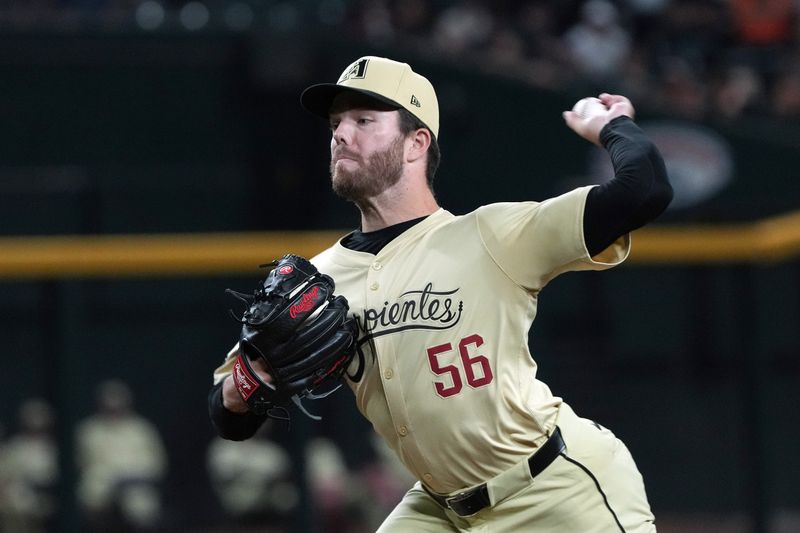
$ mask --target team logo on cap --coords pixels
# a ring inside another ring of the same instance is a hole
[[[364,79],[369,59],[365,58],[354,63],[342,74],[337,82],[339,84],[349,79]]]

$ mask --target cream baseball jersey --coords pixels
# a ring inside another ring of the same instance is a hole
[[[414,475],[437,493],[449,493],[486,481],[531,455],[553,429],[560,400],[536,376],[537,367],[528,349],[528,330],[536,315],[538,292],[556,275],[571,270],[608,268],[624,260],[630,248],[628,235],[597,256],[590,258],[583,242],[583,212],[589,186],[540,202],[490,204],[460,217],[441,209],[392,240],[377,255],[350,250],[338,243],[311,260],[320,271],[334,278],[337,294],[344,294],[359,325],[359,354],[348,369],[348,380],[360,409]]]
[[[311,260],[319,270],[335,279],[337,293],[346,297],[359,326],[359,353],[348,369],[348,382],[355,395],[357,406],[412,473],[434,491],[446,494],[484,482],[530,456],[553,430],[560,401],[536,375],[537,366],[528,349],[528,331],[536,315],[538,293],[552,278],[565,271],[609,268],[625,260],[631,245],[627,234],[596,257],[589,257],[583,238],[583,211],[589,187],[583,187],[543,202],[496,203],[459,217],[440,209],[391,241],[377,255],[350,250],[337,243]],[[238,351],[236,345],[213,375],[216,384],[230,373]]]

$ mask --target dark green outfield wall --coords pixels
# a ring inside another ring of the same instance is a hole
[[[386,51],[219,34],[130,36],[4,36],[0,38],[0,225],[1,235],[223,231],[263,229],[347,229],[358,222],[351,207],[336,200],[327,188],[327,129],[299,108],[298,91],[311,82],[335,78],[346,63],[362,54]],[[800,401],[800,271],[796,260],[781,265],[688,267],[626,266],[610,272],[575,274],[559,278],[543,293],[532,344],[544,380],[581,413],[611,427],[629,444],[646,478],[653,508],[657,511],[761,512],[765,509],[800,508],[800,495],[794,488],[800,464],[795,445],[800,436],[795,413]],[[0,422],[13,429],[16,407],[25,396],[43,395],[59,405],[61,445],[67,446],[73,423],[90,411],[94,384],[107,377],[123,377],[133,386],[139,409],[158,425],[170,449],[170,502],[177,530],[217,518],[203,467],[205,447],[212,435],[204,410],[211,371],[236,337],[237,326],[227,315],[226,287],[248,290],[258,275],[254,265],[253,277],[0,282]],[[577,184],[585,171],[589,147],[564,128],[559,113],[574,100],[574,95],[555,94],[422,61],[413,62],[437,84],[442,107],[442,168],[436,185],[441,204],[458,213],[492,201],[546,198]],[[713,125],[731,144],[736,169],[731,186],[704,204],[664,215],[663,223],[754,219],[800,207],[796,177],[800,139],[796,126]],[[291,444],[321,430],[333,433],[349,450],[353,464],[367,451],[359,437],[366,431],[343,391],[323,407],[332,413],[319,427],[300,422],[282,439]],[[69,511],[61,522],[65,531],[80,527]],[[64,460],[67,481],[74,479],[70,461]],[[644,108],[642,120],[662,118]]]

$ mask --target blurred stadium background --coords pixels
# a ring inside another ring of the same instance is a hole
[[[224,288],[249,291],[261,274],[256,265],[289,251],[310,254],[359,223],[354,210],[331,195],[327,175],[328,129],[299,108],[299,90],[311,83],[335,79],[345,65],[362,54],[384,55],[408,61],[436,85],[442,111],[442,165],[436,187],[441,204],[458,214],[498,200],[538,200],[609,177],[605,156],[566,130],[559,114],[580,97],[603,91],[626,93],[638,107],[638,120],[663,149],[676,191],[675,203],[653,228],[637,232],[630,262],[610,272],[573,274],[556,280],[544,294],[532,346],[544,380],[583,414],[613,428],[638,458],[661,532],[800,532],[800,426],[797,413],[800,402],[800,188],[800,27],[796,0],[571,0],[558,1],[342,0],[6,0],[0,2],[0,530],[4,532],[162,531],[169,532],[372,532],[410,482],[372,436],[345,390],[314,406],[325,418],[317,424],[295,415],[290,426],[269,426],[252,442],[231,445],[215,440],[205,412],[211,373],[239,333]]]

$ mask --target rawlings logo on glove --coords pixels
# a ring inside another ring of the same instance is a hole
[[[291,318],[297,318],[300,313],[313,309],[316,303],[318,302],[320,295],[319,287],[314,287],[307,292],[303,294],[300,303],[292,305],[290,308],[290,314]]]
[[[244,361],[237,360],[233,367],[234,381],[238,391],[245,401],[259,388],[258,382],[256,380],[246,368]],[[241,354],[239,356],[240,359]]]
[[[320,418],[308,413],[301,400],[323,398],[338,388],[321,393],[316,390],[324,384],[339,379],[353,357],[357,330],[354,320],[347,317],[349,306],[344,296],[334,296],[335,283],[329,276],[320,273],[307,259],[294,255],[287,255],[269,265],[274,267],[252,296],[228,290],[249,306],[239,320],[243,324],[240,336],[240,353],[233,369],[235,383],[240,394],[254,414],[275,416],[275,409],[285,409],[292,401],[306,414],[315,419]],[[255,372],[251,363],[256,360],[261,360],[272,379],[269,384]]]

